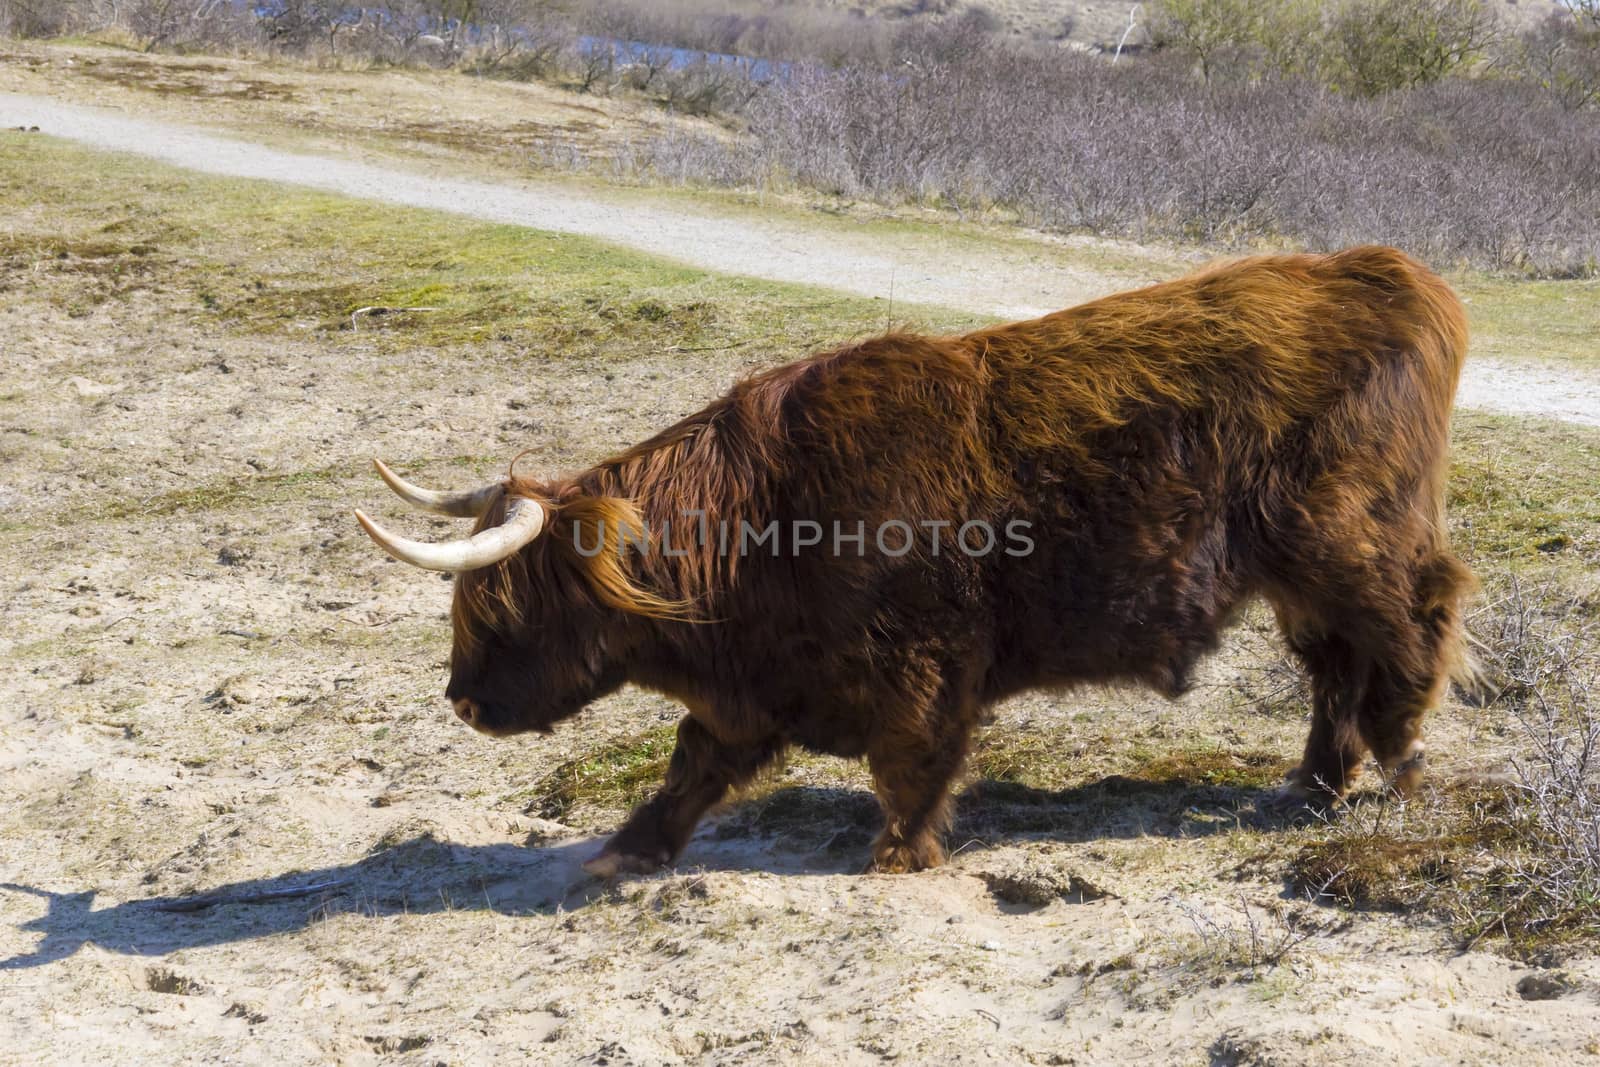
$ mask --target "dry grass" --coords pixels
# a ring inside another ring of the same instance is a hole
[[[1551,581],[1532,589],[1513,576],[1496,583],[1493,600],[1472,620],[1498,691],[1482,712],[1487,732],[1508,755],[1504,770],[1491,780],[1443,779],[1403,806],[1369,795],[1295,854],[1289,867],[1297,890],[1355,908],[1444,915],[1468,943],[1495,936],[1524,956],[1600,935],[1600,716],[1595,604]]]
[[[531,797],[524,808],[525,813],[584,826],[601,816],[600,828],[651,795],[663,780],[676,740],[676,727],[664,727],[629,740],[612,743],[561,764],[533,788]]]

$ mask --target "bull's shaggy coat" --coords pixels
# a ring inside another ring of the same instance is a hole
[[[1404,790],[1420,776],[1420,718],[1439,697],[1458,642],[1458,600],[1471,578],[1448,548],[1442,506],[1450,412],[1467,340],[1462,307],[1441,279],[1396,250],[1366,246],[1337,254],[1257,257],[1024,322],[946,338],[893,333],[760,374],[656,437],[572,478],[539,483],[513,478],[507,492],[538,498],[551,510],[546,534],[504,563],[459,577],[449,693],[491,734],[545,729],[627,681],[664,692],[688,707],[663,789],[632,815],[591,868],[606,873],[667,863],[684,846],[703,811],[791,745],[868,760],[888,821],[873,854],[879,870],[912,870],[939,863],[950,788],[985,706],[1028,688],[1132,680],[1178,695],[1193,665],[1249,596],[1266,596],[1314,685],[1311,734],[1289,789],[1303,799],[1341,795],[1367,750]],[[897,557],[878,552],[869,533],[889,520],[1030,524],[1031,554],[974,556],[933,546],[926,526],[916,551]],[[800,555],[722,552],[715,530],[778,519],[869,530],[865,552],[825,543]],[[689,511],[703,513],[713,535],[684,555],[578,551],[624,523],[672,524],[681,551]],[[503,498],[479,525],[501,521]]]

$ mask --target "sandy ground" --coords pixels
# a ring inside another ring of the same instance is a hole
[[[667,379],[655,368],[551,364],[531,394],[513,366],[416,359],[402,371],[352,337],[335,344],[245,342],[163,322],[137,306],[78,319],[31,310],[0,312],[10,447],[1,487],[12,524],[0,543],[9,674],[0,729],[0,1063],[904,1063],[1535,1064],[1600,1063],[1600,960],[1531,968],[1488,950],[1463,951],[1426,919],[1317,907],[1283,886],[1280,863],[1297,838],[1258,815],[1259,791],[1092,776],[1081,786],[1001,801],[966,795],[950,867],[914,877],[857,876],[876,814],[858,767],[790,768],[765,795],[709,820],[675,870],[607,888],[578,871],[618,811],[576,811],[552,821],[527,808],[573,756],[676,720],[671,703],[634,691],[604,701],[551,738],[501,743],[471,734],[441,702],[448,586],[381,558],[352,526],[347,507],[385,499],[359,462],[365,451],[447,454],[465,438],[492,454],[549,443],[605,410],[607,433],[578,445],[588,455],[714,393],[743,368],[715,359]],[[1293,754],[1303,719],[1229,703],[1239,673],[1257,667],[1245,632],[1208,666],[1194,695],[1172,705],[1142,694],[1035,695],[1005,706],[993,731],[1077,752],[1091,767],[1113,752],[1209,744]],[[1441,779],[1497,762],[1494,725],[1452,705],[1430,727]],[[171,495],[259,467],[239,501],[192,510],[170,506]],[[542,426],[485,423],[486,395],[548,407]],[[272,496],[275,473],[331,470],[285,502]],[[1525,1000],[1518,988],[1530,978],[1555,981],[1551,999]],[[213,892],[229,899],[205,908],[186,901]]]
[[[381,558],[348,520],[348,507],[385,499],[362,465],[369,454],[507,457],[524,446],[588,461],[703,403],[749,367],[727,353],[694,362],[550,362],[533,381],[515,361],[413,352],[400,363],[353,331],[331,339],[225,336],[143,295],[81,316],[36,304],[22,275],[0,312],[0,575],[5,699],[0,702],[0,1063],[797,1063],[1568,1064],[1600,1061],[1600,961],[1586,956],[1521,964],[1484,945],[1467,951],[1429,919],[1315,906],[1284,885],[1283,860],[1302,838],[1258,812],[1261,791],[1093,772],[1068,789],[964,795],[949,868],[912,877],[857,876],[875,816],[859,767],[802,760],[706,824],[674,871],[604,887],[577,870],[619,812],[578,808],[551,819],[539,807],[580,757],[676,721],[673,704],[633,690],[603,702],[551,738],[503,743],[473,735],[442,706],[448,586]],[[866,260],[834,236],[706,218],[676,204],[643,213],[592,200],[299,156],[51,104],[0,97],[0,119],[205,169],[307,182],[356,194],[598,236],[751,274],[874,293],[891,270],[897,298],[1020,314],[1006,299],[1066,303],[1107,283],[1095,269],[1046,275],[1006,261],[945,264],[910,237]],[[1197,691],[1174,705],[1137,693],[1035,694],[1002,708],[995,735],[1036,740],[1092,766],[1200,745],[1292,755],[1304,718],[1236,699],[1240,679],[1261,668],[1259,618],[1207,666]],[[1501,765],[1504,730],[1454,703],[1429,720],[1437,777],[1444,782]],[[1594,391],[1512,368],[1483,388],[1586,420],[1594,416]]]
[[[1048,254],[1002,256],[965,249],[953,258],[935,237],[918,233],[827,234],[788,220],[745,215],[729,219],[678,199],[653,203],[637,195],[580,190],[569,183],[487,182],[349,159],[284,151],[171,123],[34,96],[0,92],[0,127],[37,126],[44,132],[110,150],[140,154],[207,173],[288,182],[361,198],[468,215],[477,218],[593,237],[721,272],[824,287],[882,299],[963,309],[1008,318],[1031,317],[1149,280],[1069,262]],[[1458,401],[1464,407],[1511,414],[1540,414],[1589,425],[1600,425],[1600,373],[1568,366],[1541,366],[1532,352],[1530,361],[1513,363],[1478,357],[1467,366]]]

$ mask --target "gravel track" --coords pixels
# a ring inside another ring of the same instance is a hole
[[[476,181],[342,158],[285,151],[176,124],[139,119],[119,111],[70,104],[44,97],[0,92],[0,128],[37,125],[43,133],[212,174],[290,183],[360,198],[601,239],[705,269],[841,290],[854,294],[1010,317],[1029,317],[1129,286],[1130,278],[1053,261],[1047,255],[1019,256],[963,249],[957,257],[928,234],[831,233],[781,218],[727,217],[682,202],[654,203],[601,190],[579,192],[571,184]],[[1515,363],[1479,357],[1468,362],[1458,398],[1460,406],[1508,414],[1544,416],[1578,424],[1600,425],[1600,375],[1578,368],[1529,361]]]

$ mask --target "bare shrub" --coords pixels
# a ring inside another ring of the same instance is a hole
[[[467,72],[522,81],[552,78],[565,66],[575,47],[575,41],[569,27],[564,22],[553,19],[539,19],[507,25],[491,23],[462,57],[462,69]]]
[[[1512,50],[1511,59],[1525,78],[1551,94],[1566,109],[1577,109],[1600,102],[1600,17],[1586,19],[1553,12],[1535,28],[1519,38]]]
[[[589,41],[580,43],[577,49],[577,92],[607,94],[617,83],[620,47],[612,42],[602,42]]]
[[[252,19],[250,14],[225,0],[122,0],[116,7],[116,19],[124,27],[143,40],[146,51],[178,47],[201,47],[233,44],[251,33]]]
[[[0,35],[20,37],[44,37],[57,35],[67,31],[74,23],[74,12],[69,8],[52,0],[0,0]]]
[[[746,151],[761,158],[766,173],[840,195],[952,205],[963,211],[999,207],[1038,227],[1245,245],[1265,239],[1320,249],[1373,241],[1400,245],[1434,261],[1561,275],[1594,271],[1600,250],[1600,121],[1562,109],[1538,93],[1503,83],[1451,81],[1369,101],[1343,98],[1301,81],[1197,85],[1180,70],[1151,63],[1112,67],[1094,58],[1006,51],[992,39],[971,39],[958,50],[906,54],[892,74],[870,69],[797,68],[751,103]]]
[[[1515,851],[1507,860],[1509,883],[1519,888],[1503,909],[1485,924],[1534,933],[1574,929],[1600,930],[1600,672],[1595,659],[1597,628],[1583,600],[1549,586],[1529,591],[1515,578],[1489,614],[1495,622],[1488,641],[1503,688],[1497,703],[1514,717],[1522,750],[1510,760],[1516,784],[1508,791],[1512,819],[1528,836],[1530,847]]]
[[[1242,892],[1237,897],[1239,917],[1221,916],[1198,902],[1175,897],[1169,898],[1190,924],[1194,932],[1195,944],[1183,956],[1190,965],[1216,972],[1240,972],[1249,981],[1259,980],[1262,971],[1277,967],[1299,947],[1323,934],[1324,930],[1314,923],[1309,923],[1295,910],[1276,902],[1268,906],[1254,906]]]
[[[748,69],[738,61],[701,55],[690,62],[675,67],[669,66],[660,82],[665,102],[676,111],[692,115],[709,115],[720,112],[737,111],[745,107],[760,90],[761,84],[751,78]]]

